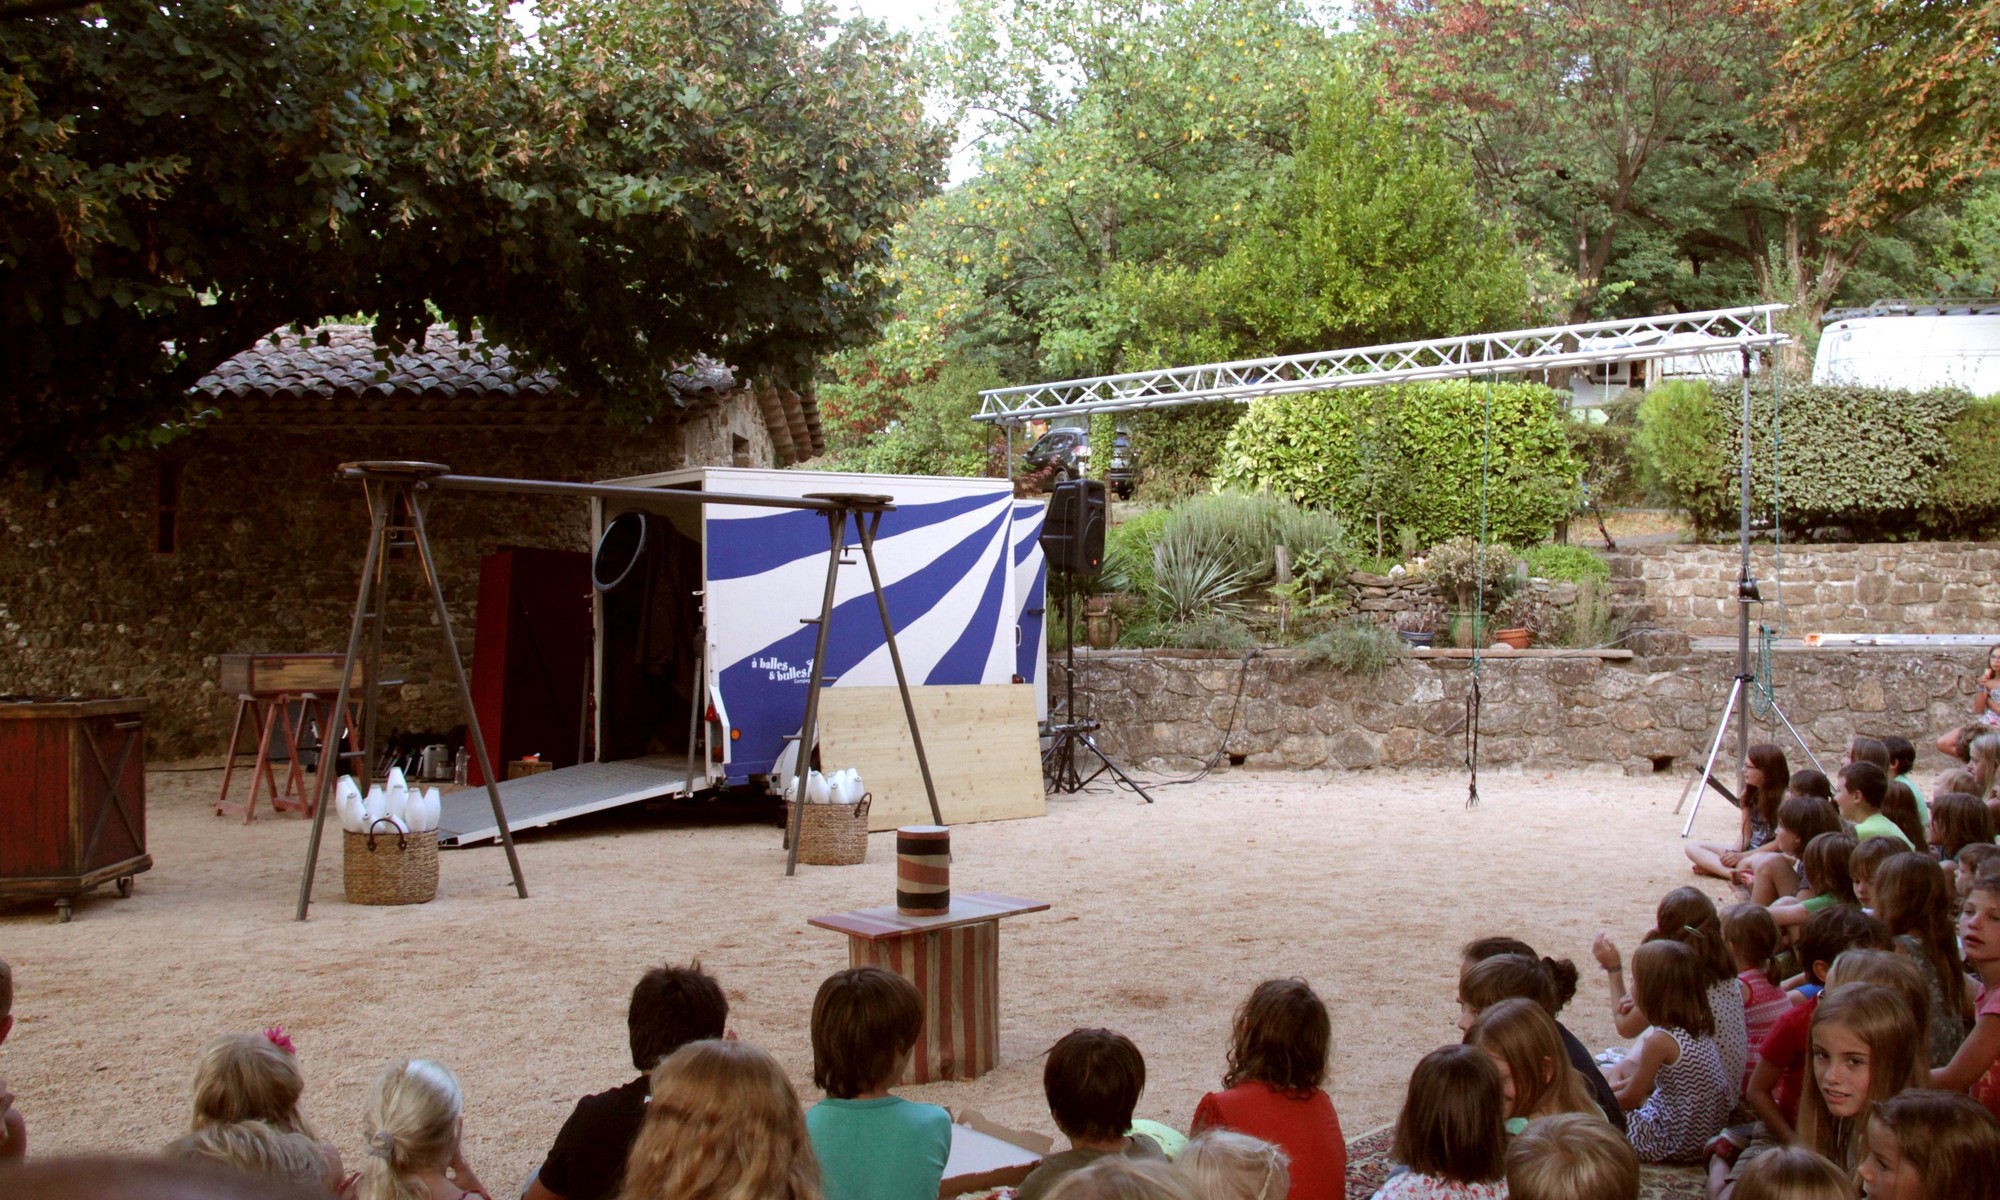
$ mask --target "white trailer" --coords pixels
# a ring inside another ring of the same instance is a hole
[[[501,799],[514,830],[650,798],[765,782],[802,721],[814,640],[831,543],[827,518],[817,511],[646,502],[624,495],[590,500],[595,563],[594,761],[500,784]],[[1045,504],[1014,499],[1010,481],[740,468],[696,468],[610,481],[624,487],[795,498],[817,493],[888,495],[896,508],[883,516],[874,550],[904,666],[911,687],[1007,683],[1034,688],[1038,716],[1046,717],[1046,570],[1039,542]],[[867,569],[856,552],[840,572],[824,670],[830,688],[895,685]],[[447,798],[442,843],[461,845],[499,835],[483,793],[462,792]]]
[[[1883,301],[1864,309],[1838,309],[1827,312],[1811,378],[1815,384],[1858,384],[1918,390],[1941,387],[1961,388],[1977,396],[2000,395],[2000,300],[1928,303]]]

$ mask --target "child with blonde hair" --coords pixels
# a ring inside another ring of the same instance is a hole
[[[462,1089],[455,1075],[439,1063],[421,1059],[397,1061],[380,1074],[368,1094],[363,1121],[365,1158],[355,1194],[358,1200],[460,1200],[471,1195],[491,1198],[463,1159],[460,1146],[463,1112]]]
[[[1582,1113],[1602,1117],[1583,1079],[1569,1063],[1552,1018],[1534,1001],[1514,997],[1484,1008],[1464,1038],[1464,1044],[1475,1046],[1488,1053],[1501,1073],[1507,1110],[1506,1130],[1511,1134],[1521,1133],[1532,1119],[1564,1113]]]
[[[279,1130],[264,1121],[249,1121],[209,1124],[170,1143],[163,1152],[169,1158],[215,1163],[243,1173],[279,1180],[318,1193],[337,1192],[340,1184],[337,1161],[330,1163],[323,1144],[302,1133]]]
[[[1828,990],[1816,1008],[1811,1027],[1811,1068],[1806,1074],[1797,1127],[1798,1143],[1851,1170],[1862,1154],[1868,1120],[1873,1107],[1910,1088],[1927,1086],[1923,1032],[1900,995],[1886,987],[1856,982]]]
[[[275,1026],[259,1034],[224,1034],[210,1041],[198,1057],[191,1092],[190,1133],[197,1133],[212,1125],[260,1121],[281,1132],[301,1134],[319,1143],[336,1180],[342,1179],[342,1165],[338,1151],[318,1134],[299,1107],[304,1085],[294,1046],[281,1027]]]
[[[683,1200],[688,1197],[755,1197],[759,1200],[820,1200],[819,1172],[800,1103],[782,1069],[769,1054],[747,1042],[706,1038],[681,1046],[655,1069],[645,1121],[627,1164],[620,1200]]]
[[[1165,1161],[1137,1159],[1114,1156],[1098,1160],[1064,1177],[1049,1194],[1049,1200],[1208,1200],[1185,1173]]]
[[[1638,1200],[1640,1184],[1640,1162],[1630,1143],[1604,1121],[1593,1116],[1567,1113],[1537,1119],[1512,1140],[1506,1155],[1506,1174],[1511,1200]]]
[[[1956,857],[1956,869],[1955,888],[1961,906],[1969,899],[1981,870],[1987,863],[2000,857],[2000,845],[1988,844],[1974,844],[1963,847]]]
[[[1968,1096],[1935,1090],[1911,1089],[1873,1108],[1867,1132],[1868,1151],[1857,1172],[1870,1200],[2000,1200],[2000,1122]]]
[[[1256,1137],[1223,1128],[1207,1128],[1189,1139],[1175,1163],[1206,1200],[1285,1200],[1291,1189],[1287,1155],[1282,1148]]]
[[[837,972],[824,981],[815,998],[810,1019],[814,1082],[827,1096],[806,1113],[806,1123],[822,1173],[822,1185],[828,1200],[931,1200],[937,1195],[952,1142],[952,1121],[945,1109],[895,1096],[891,1090],[901,1079],[923,1027],[923,1001],[914,984],[900,975],[878,966],[864,966]]]
[[[1281,1147],[1287,1156],[1291,1193],[1296,1200],[1337,1200],[1345,1194],[1347,1153],[1338,1115],[1323,1088],[1330,1048],[1330,1019],[1326,1006],[1304,980],[1276,978],[1259,984],[1236,1013],[1222,1090],[1203,1095],[1191,1122],[1192,1133],[1214,1128],[1231,1129]]]
[[[1733,1200],[1856,1200],[1856,1190],[1846,1171],[1817,1152],[1802,1146],[1789,1146],[1775,1149],[1746,1166],[1736,1182]]]

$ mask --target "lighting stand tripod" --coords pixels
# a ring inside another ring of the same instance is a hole
[[[1047,727],[1052,740],[1041,757],[1046,792],[1076,793],[1107,771],[1150,804],[1154,799],[1120,765],[1099,746],[1092,735],[1101,725],[1096,719],[1077,717],[1075,711],[1075,582],[1071,573],[1063,572],[1065,587],[1065,615],[1066,629],[1064,722]],[[1097,758],[1099,764],[1087,775],[1081,774],[1078,764],[1078,748]]]
[[[449,467],[436,463],[379,461],[342,465],[342,475],[361,480],[371,513],[371,530],[334,710],[338,721],[346,711],[359,660],[363,691],[361,747],[358,751],[324,755],[316,780],[313,821],[294,919],[305,920],[309,908],[327,810],[330,781],[344,760],[359,759],[358,778],[371,778],[376,748],[378,686],[386,604],[385,587],[391,551],[413,547],[431,597],[467,723],[469,735],[485,785],[518,896],[525,899],[528,894],[447,607],[425,525],[425,509],[434,479],[449,474]],[[338,747],[338,735],[322,739]]]
[[[1681,837],[1689,837],[1706,791],[1715,784],[1715,764],[1733,715],[1737,723],[1738,763],[1746,763],[1750,741],[1751,690],[1758,685],[1751,664],[1750,637],[1750,605],[1763,602],[1753,571],[1750,544],[1751,476],[1750,429],[1751,413],[1750,350],[1742,349],[1741,400],[1741,450],[1739,462],[1739,542],[1740,562],[1736,593],[1738,609],[1738,669],[1713,736],[1702,771],[1684,790],[1674,812],[1678,815],[1685,805],[1689,791],[1699,787],[1693,808],[1689,810]],[[1766,695],[1771,710],[1816,768],[1821,765],[1778,703],[1774,690]],[[1776,386],[1775,364],[1767,363]]]

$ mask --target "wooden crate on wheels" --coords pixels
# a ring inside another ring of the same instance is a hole
[[[0,700],[0,831],[0,899],[30,897],[53,898],[61,921],[70,921],[75,898],[114,880],[120,895],[130,896],[135,875],[152,867],[145,840],[143,698],[92,700]]]

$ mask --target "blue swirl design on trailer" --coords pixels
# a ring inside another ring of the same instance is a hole
[[[1013,654],[994,664],[996,638],[1012,638],[1013,614],[1008,611],[1012,501],[1004,492],[900,506],[883,518],[875,549],[905,671],[913,685],[1004,683]],[[708,545],[710,604],[752,604],[775,595],[816,609],[830,537],[825,518],[816,513],[788,512],[744,518],[710,519]],[[796,621],[817,611],[771,615],[790,630],[721,668],[716,680],[730,723],[742,736],[732,743],[727,774],[732,783],[767,771],[802,718],[816,629]],[[836,681],[879,653],[860,682],[891,684],[880,617],[858,552],[844,568],[828,640],[825,676]],[[969,606],[955,600],[946,611],[946,598],[973,590]],[[944,522],[968,517],[958,531],[937,530]],[[796,585],[803,572],[815,580],[807,595]],[[859,541],[849,526],[848,545]]]
[[[1046,505],[1039,501],[1015,501],[1013,512],[1013,560],[1016,570],[1016,602],[1018,609],[1015,674],[1032,685],[1039,680],[1044,666],[1044,637],[1047,573],[1046,560],[1040,549],[1040,538],[1047,515]],[[1032,578],[1024,580],[1025,566],[1033,556]]]

